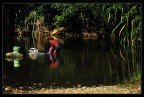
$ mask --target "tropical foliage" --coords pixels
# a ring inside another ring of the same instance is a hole
[[[102,33],[106,41],[112,41],[119,42],[122,44],[135,44],[141,41],[141,28],[142,22],[141,24],[142,19],[141,18],[142,8],[141,4],[133,3],[47,3],[43,4],[24,4],[24,5],[20,7],[19,4],[15,5],[13,5],[13,9],[15,9],[16,18],[15,25],[25,25],[26,29],[26,31],[29,30],[29,26],[30,24],[34,24],[38,21],[43,21],[45,26],[50,30],[59,27],[64,27],[67,33],[79,33],[86,32],[91,33],[89,32],[94,32],[98,35]],[[25,14],[25,15],[26,16],[21,16]],[[18,9],[15,8],[20,8]]]

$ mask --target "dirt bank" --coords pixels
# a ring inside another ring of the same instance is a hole
[[[8,87],[8,86],[3,89],[3,94],[141,94],[141,86],[140,82],[136,82],[134,83],[130,83],[125,85],[121,85],[107,86],[98,86],[88,87],[84,87],[78,86],[80,87],[66,88],[44,88],[42,87],[38,89],[35,89],[31,87],[28,87],[31,89],[27,90],[23,90],[23,87],[15,88]]]

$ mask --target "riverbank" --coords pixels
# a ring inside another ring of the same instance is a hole
[[[122,85],[106,86],[99,86],[85,87],[77,86],[79,87],[67,88],[62,88],[64,87],[58,88],[44,88],[42,87],[38,89],[35,89],[31,87],[28,87],[31,89],[27,90],[23,90],[23,87],[15,88],[8,87],[8,86],[4,88],[3,93],[4,94],[141,94],[141,83],[142,82],[138,81],[137,82],[125,84],[126,85]]]

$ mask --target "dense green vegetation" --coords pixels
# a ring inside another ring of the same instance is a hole
[[[50,30],[60,27],[64,27],[66,32],[82,34],[82,32],[86,32],[90,33],[93,32],[100,36],[104,36],[99,38],[103,38],[107,41],[111,41],[120,42],[121,44],[125,44],[125,43],[129,44],[133,44],[137,43],[141,41],[141,12],[141,4],[131,3],[46,3],[44,4],[11,4],[11,6],[6,6],[7,10],[8,8],[14,12],[15,16],[15,27],[24,26],[25,26],[24,30],[27,31],[34,29],[34,25],[32,28],[31,26],[38,22],[43,22],[43,26],[45,26]],[[5,8],[5,4],[4,7]]]

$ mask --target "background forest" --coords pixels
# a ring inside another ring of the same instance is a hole
[[[20,28],[22,32],[32,33],[33,32],[34,34],[35,25],[41,24],[42,25],[40,26],[49,31],[56,29],[62,28],[63,29],[65,33],[64,34],[68,33],[71,34],[78,34],[82,35],[84,31],[85,32],[90,33],[95,33],[98,37],[110,42],[115,42],[123,44],[131,44],[133,45],[141,42],[141,20],[142,22],[141,15],[141,4],[129,3],[51,3],[35,4],[31,3],[33,4],[6,4],[3,6],[4,12],[3,10],[4,16],[3,14],[4,22],[4,27],[9,27],[16,31],[16,29]],[[11,22],[16,25],[9,25],[10,23],[8,22]]]

